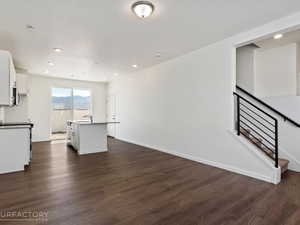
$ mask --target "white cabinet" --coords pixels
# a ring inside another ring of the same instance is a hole
[[[80,155],[94,153],[105,152],[108,150],[107,147],[107,123],[88,123],[72,122],[71,128],[71,132],[70,143],[73,147]]]
[[[5,119],[5,114],[4,107],[1,107],[0,105],[0,123],[3,123]]]
[[[72,123],[71,128],[71,145],[75,148],[73,149],[79,150],[80,147],[79,142],[80,141],[79,138],[79,128],[78,124],[74,123]]]
[[[16,74],[11,54],[9,52],[0,50],[0,105],[8,106],[12,106],[13,105],[15,101],[15,97],[13,96],[17,96],[16,83]]]
[[[20,171],[24,171],[24,166],[29,164],[30,160],[30,130],[28,127],[13,127],[9,128],[0,128],[0,142],[2,146],[0,149],[1,156],[0,159],[0,174],[13,172]]]
[[[17,90],[19,95],[21,95],[26,96],[28,93],[28,79],[27,75],[21,74],[18,73],[16,77],[17,85]]]

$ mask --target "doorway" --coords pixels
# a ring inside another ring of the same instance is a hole
[[[117,117],[116,114],[116,96],[114,95],[110,95],[112,96],[108,96],[107,101],[107,122],[116,122]],[[115,138],[116,136],[116,124],[108,124],[107,126],[108,132],[108,136]]]
[[[90,90],[86,89],[70,88],[52,88],[52,95],[51,124],[51,140],[61,140],[66,139],[67,133],[66,135],[67,129],[67,121],[71,121],[75,120],[80,121],[87,121],[92,119],[91,100],[91,94]]]

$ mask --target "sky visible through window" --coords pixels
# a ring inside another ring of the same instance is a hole
[[[70,88],[52,88],[52,96],[55,97],[66,97],[71,96],[72,89]],[[89,90],[81,89],[74,89],[74,96],[81,96],[86,97],[90,96],[90,92]]]
[[[86,89],[82,89],[62,88],[52,88],[52,97],[53,109],[59,110],[64,109],[81,109],[79,110],[87,109],[85,110],[90,109],[91,101],[91,95],[90,90]]]

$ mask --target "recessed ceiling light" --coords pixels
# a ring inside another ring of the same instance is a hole
[[[283,36],[283,34],[279,34],[281,33],[274,35],[273,38],[277,40],[277,39],[281,39]]]
[[[134,68],[135,68],[139,67],[135,64],[131,66]]]
[[[27,29],[31,31],[35,29],[35,27],[31,25],[27,24],[29,25],[26,25],[26,29]]]
[[[62,49],[60,48],[54,48],[53,50],[56,52],[60,53],[61,51],[62,53]]]
[[[114,73],[114,76],[119,76],[119,74],[118,73]]]
[[[153,12],[154,10],[154,6],[151,2],[147,1],[137,1],[139,2],[135,2],[132,6],[132,10],[138,17],[143,18],[149,17]]]
[[[53,66],[54,66],[54,63],[50,61],[48,61],[48,65]]]

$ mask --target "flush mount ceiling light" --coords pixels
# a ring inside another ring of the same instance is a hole
[[[283,36],[283,34],[279,34],[281,33],[275,35],[272,37],[276,40],[281,39]]]
[[[139,67],[135,64],[131,66],[134,68],[135,68]]]
[[[138,17],[143,18],[149,17],[153,12],[154,10],[154,6],[151,2],[147,1],[137,1],[139,2],[135,2],[132,6],[132,10]]]

